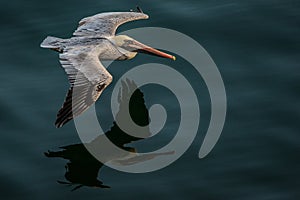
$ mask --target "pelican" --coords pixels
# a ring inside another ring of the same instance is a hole
[[[126,35],[115,35],[117,28],[124,23],[136,20],[145,19],[149,19],[148,15],[144,14],[140,8],[137,8],[137,11],[123,12],[110,12],[97,14],[93,16],[87,17],[79,21],[79,24],[72,37],[68,39],[63,39],[49,36],[41,43],[40,47],[54,50],[59,52],[59,60],[67,75],[69,80],[70,86],[63,104],[61,108],[58,112],[55,124],[57,128],[61,127],[68,122],[88,109],[99,97],[103,91],[112,81],[112,76],[101,63],[101,60],[126,60],[134,58],[140,52],[158,56],[175,60],[174,56],[160,51],[141,43]]]

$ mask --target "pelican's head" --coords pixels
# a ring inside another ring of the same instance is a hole
[[[124,35],[119,35],[117,36],[116,36],[111,39],[113,43],[117,46],[119,50],[123,53],[130,59],[136,56],[137,53],[144,53],[153,55],[157,56],[171,59],[175,60],[176,59],[175,56],[168,54],[153,48],[143,44],[133,39],[128,36]]]

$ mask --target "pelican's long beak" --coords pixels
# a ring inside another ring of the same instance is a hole
[[[148,54],[155,55],[161,57],[167,58],[169,59],[176,60],[176,57],[172,55],[168,54],[153,48],[143,44],[137,41],[132,41],[132,43],[130,45],[131,48],[135,48],[136,49],[135,51]]]

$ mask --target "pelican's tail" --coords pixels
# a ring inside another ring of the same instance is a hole
[[[62,52],[64,47],[65,40],[60,38],[49,36],[48,37],[47,36],[41,44],[40,47],[45,48],[51,49],[59,52]]]

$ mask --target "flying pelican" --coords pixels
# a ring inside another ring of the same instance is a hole
[[[175,60],[174,56],[165,53],[143,44],[125,35],[115,35],[117,28],[124,23],[131,21],[150,18],[138,8],[137,11],[125,12],[114,12],[102,13],[81,19],[78,27],[74,32],[72,37],[68,39],[63,39],[49,36],[41,43],[40,47],[51,49],[60,53],[59,56],[60,62],[68,77],[70,83],[70,87],[68,91],[62,107],[58,112],[55,124],[57,128],[61,127],[66,123],[86,110],[97,100],[103,91],[112,81],[112,76],[101,63],[100,60],[125,60],[134,58],[138,52],[145,53]]]

